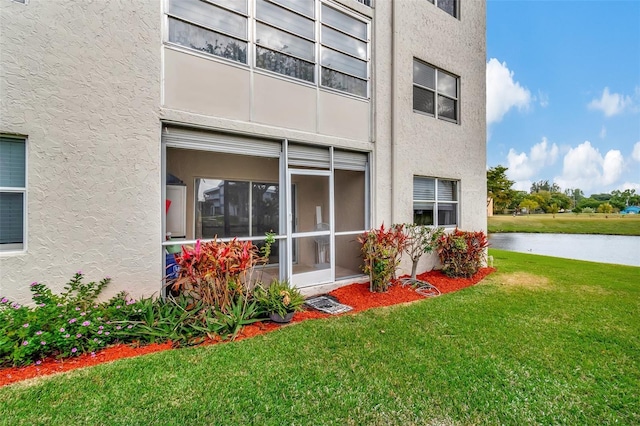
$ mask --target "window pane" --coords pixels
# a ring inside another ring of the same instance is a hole
[[[305,37],[310,39],[314,39],[314,21],[303,17],[292,12],[270,3],[268,3],[264,0],[257,0],[257,18],[268,23],[272,24],[291,32]]]
[[[252,183],[252,236],[260,236],[264,235],[268,232],[272,232],[279,233],[279,188],[278,184],[266,183]]]
[[[257,35],[256,42],[279,52],[294,55],[310,61],[315,61],[314,43],[260,23],[257,23],[256,29]]]
[[[228,181],[209,179],[196,179],[196,188],[198,188],[198,200],[196,204],[201,222],[200,230],[196,226],[196,237],[205,239],[217,237],[221,238],[249,236],[249,182]]]
[[[353,55],[363,60],[367,60],[367,44],[364,42],[348,36],[329,27],[323,26],[322,29],[322,43],[326,45]]]
[[[432,91],[415,86],[413,88],[413,109],[431,114],[435,114],[434,95]]]
[[[169,4],[169,13],[170,13],[191,22],[196,23],[211,29],[219,30],[242,39],[247,39],[247,18],[228,11],[219,7],[205,3],[199,0],[171,0]]]
[[[438,71],[438,82],[437,86],[439,93],[446,95],[450,97],[457,98],[457,79],[454,77],[439,70]]]
[[[457,0],[437,0],[437,4],[439,8],[440,8],[451,15],[455,17],[457,17]]]
[[[457,109],[456,107],[457,101],[443,96],[438,96],[438,117],[444,117],[452,120],[457,121]]]
[[[0,187],[12,187],[21,188],[25,187],[25,143],[23,139],[4,138],[0,138]]]
[[[434,205],[425,203],[424,205],[420,206],[414,206],[414,215],[413,222],[417,225],[434,225]]]
[[[447,201],[457,201],[457,181],[445,180],[438,180],[438,200]]]
[[[457,204],[447,203],[438,203],[438,226],[448,226],[457,224]]]
[[[414,60],[413,65],[413,79],[414,83],[418,84],[425,87],[430,88],[435,90],[435,69],[429,66]]]
[[[24,193],[0,193],[0,250],[3,244],[23,244],[23,207]]]
[[[414,177],[413,197],[415,206],[416,201],[426,201],[435,200],[435,179],[431,178],[418,177]]]
[[[283,54],[267,49],[256,46],[256,66],[265,69],[285,75],[307,81],[311,82],[315,81],[314,71],[315,67],[314,64]]]
[[[363,40],[367,40],[367,24],[350,16],[349,16],[323,4],[322,7],[322,22],[330,25],[349,34],[359,38]]]
[[[247,43],[233,38],[189,24],[173,18],[169,18],[169,41],[197,50],[239,62],[246,63],[246,55]]]
[[[367,81],[329,69],[322,68],[322,86],[328,87],[347,92],[358,96],[367,97]]]
[[[314,0],[271,0],[276,3],[280,4],[298,12],[311,18],[315,18],[315,9]]]
[[[237,11],[243,13],[247,13],[247,0],[207,0],[207,1],[218,4],[229,9]]]
[[[366,79],[367,77],[367,62],[359,60],[352,57],[324,47],[322,47],[321,54],[322,58],[321,60],[322,65],[349,74]]]

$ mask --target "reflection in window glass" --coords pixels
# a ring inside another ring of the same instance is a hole
[[[367,24],[350,16],[336,10],[323,4],[322,7],[322,22],[358,38],[363,40],[367,40]]]
[[[427,65],[414,60],[413,65],[413,82],[421,86],[432,89],[435,89],[435,69]]]
[[[206,0],[208,1],[222,6],[228,9],[234,10],[246,14],[247,12],[247,0]]]
[[[295,34],[314,40],[315,30],[314,21],[301,16],[273,4],[269,3],[264,0],[257,0],[257,18],[262,21],[284,29]]]
[[[455,17],[457,17],[457,0],[437,0],[437,6],[449,14]]]
[[[350,93],[358,96],[365,97],[367,96],[367,81],[326,68],[322,68],[322,86],[328,87]]]
[[[450,75],[439,70],[438,73],[438,92],[447,96],[455,98],[457,97],[457,82],[456,78]]]
[[[256,30],[256,43],[272,49],[281,53],[290,54],[313,62],[315,58],[314,43],[260,23],[257,23]]]
[[[367,58],[367,46],[365,42],[359,40],[345,35],[327,26],[322,26],[322,42],[323,44],[354,56],[365,61]]]
[[[315,82],[315,74],[314,76],[315,64],[267,49],[256,46],[256,66],[268,70],[299,79],[311,82]]]
[[[169,18],[169,41],[193,49],[236,61],[246,63],[246,55],[247,43],[224,35],[195,26],[173,18]]]
[[[323,47],[321,53],[321,61],[322,65],[352,75],[363,78],[367,78],[367,63],[359,60],[352,57],[327,48]]]
[[[435,114],[434,94],[432,91],[415,86],[414,85],[413,92],[413,109],[415,110],[424,112],[430,114]]]
[[[6,248],[17,249],[22,249],[24,226],[24,194],[17,192],[0,192],[0,251]]]
[[[243,39],[247,39],[247,18],[210,4],[204,3],[199,0],[172,0],[169,5],[169,13],[183,19],[203,26],[215,30],[219,30],[230,35]]]
[[[457,122],[457,114],[456,101],[452,99],[442,96],[438,96],[438,117],[443,117]]]
[[[289,8],[309,17],[314,19],[315,13],[315,4],[314,0],[272,0],[274,2]]]

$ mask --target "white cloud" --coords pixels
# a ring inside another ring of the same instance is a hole
[[[562,175],[553,179],[562,188],[579,188],[586,191],[615,183],[620,177],[622,173],[624,165],[624,158],[619,150],[609,150],[603,157],[600,153],[597,148],[593,147],[588,140],[576,147],[570,149],[564,157]]]
[[[532,101],[531,93],[528,89],[524,88],[517,82],[513,80],[513,72],[508,69],[506,62],[500,63],[496,58],[492,58],[487,62],[486,69],[486,82],[487,88],[486,111],[487,124],[490,125],[501,121],[505,114],[512,108],[517,108],[520,110],[527,109]]]
[[[588,105],[589,109],[601,110],[607,118],[621,113],[626,109],[632,107],[632,100],[630,96],[627,96],[616,93],[610,93],[608,87],[605,87],[602,94],[601,98],[592,100]]]
[[[626,182],[625,182],[620,186],[619,190],[624,191],[628,189],[635,189],[636,192],[640,192],[640,183]]]
[[[639,141],[635,143],[633,148],[632,155],[631,155],[634,161],[640,162],[640,141]]]
[[[550,144],[545,137],[542,141],[532,146],[529,153],[517,153],[513,148],[509,150],[507,157],[508,166],[507,175],[510,179],[515,181],[514,185],[514,189],[528,191],[531,186],[531,179],[544,167],[548,165],[553,165],[557,160],[559,149],[555,143]]]
[[[605,138],[607,134],[607,130],[605,126],[603,125],[599,134],[600,138],[604,139]]]

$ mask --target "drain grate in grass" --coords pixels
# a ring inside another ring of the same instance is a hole
[[[305,302],[305,304],[319,311],[335,315],[342,313],[347,312],[354,309],[350,306],[342,304],[330,297],[326,296],[317,296],[307,299]]]

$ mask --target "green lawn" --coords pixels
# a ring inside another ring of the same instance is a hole
[[[0,425],[68,424],[143,425],[149,424],[302,425],[601,424],[640,424],[640,268],[600,264],[491,250],[498,271],[473,288],[408,305],[372,310],[354,315],[299,323],[260,337],[227,344],[169,351],[20,383],[0,389]]]
[[[552,214],[538,214],[517,216],[505,215],[497,215],[488,218],[488,229],[489,233],[508,232],[549,233],[584,234],[629,235],[640,236],[640,215],[598,214],[589,215],[583,214],[564,213],[555,215],[555,219]]]

